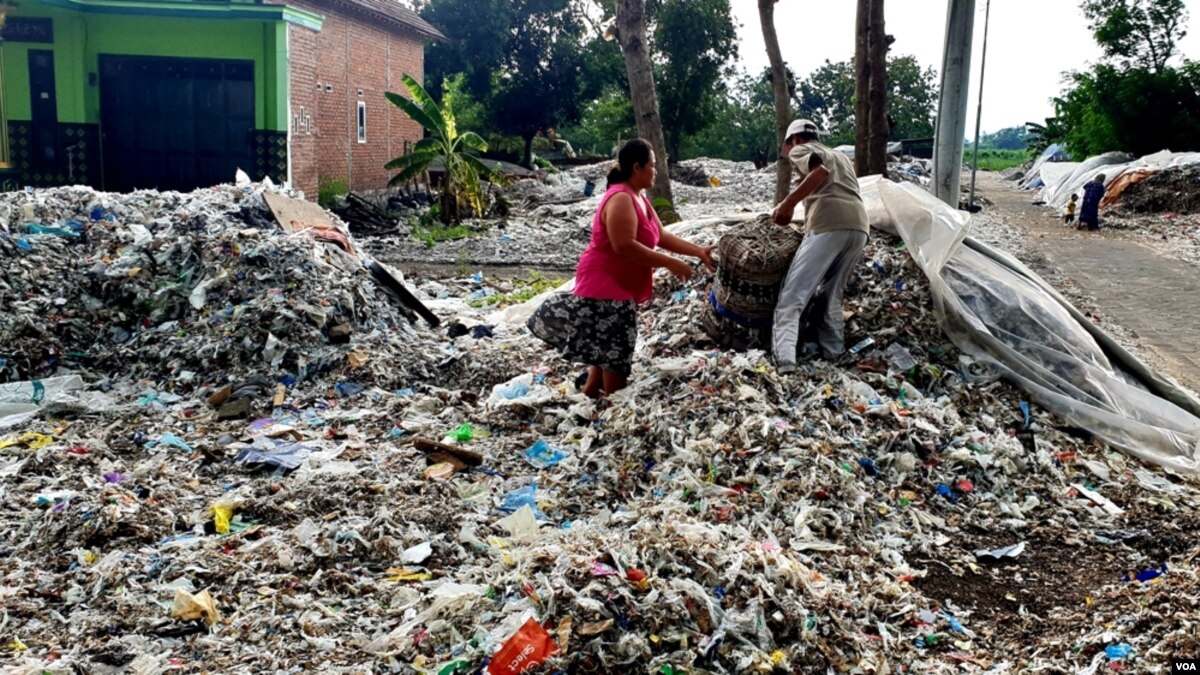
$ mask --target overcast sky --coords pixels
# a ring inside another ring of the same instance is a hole
[[[984,133],[1030,121],[1041,122],[1053,112],[1049,99],[1062,91],[1062,72],[1082,68],[1101,57],[1075,0],[992,0],[982,123]],[[784,59],[799,77],[805,77],[826,60],[841,61],[854,57],[855,0],[779,0],[774,14]],[[922,65],[940,70],[944,38],[947,0],[885,0],[886,30],[895,37],[892,55],[914,55]],[[740,56],[745,69],[759,73],[768,64],[758,17],[757,0],[731,0],[741,39]],[[976,0],[977,9],[972,66],[968,136],[973,135],[986,0]],[[1200,60],[1200,0],[1188,0],[1189,32],[1180,50],[1190,58]]]

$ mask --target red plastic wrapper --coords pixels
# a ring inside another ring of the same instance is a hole
[[[554,641],[538,622],[531,618],[511,637],[502,646],[493,656],[487,668],[488,675],[518,675],[542,664],[558,650]]]

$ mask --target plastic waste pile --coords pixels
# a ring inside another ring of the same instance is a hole
[[[850,355],[838,362],[814,361],[795,377],[779,380],[761,352],[721,352],[708,345],[698,326],[704,280],[684,285],[660,276],[656,298],[643,314],[642,343],[631,388],[599,405],[574,392],[575,369],[524,335],[518,312],[497,312],[493,337],[452,340],[498,371],[514,363],[523,372],[481,388],[451,377],[399,387],[292,388],[256,419],[218,420],[207,401],[186,394],[142,401],[125,392],[122,409],[73,418],[34,420],[0,438],[0,597],[6,617],[7,659],[16,672],[367,669],[376,671],[516,673],[529,666],[580,672],[701,673],[867,671],[947,672],[1152,663],[1154,650],[1186,643],[1199,594],[1186,538],[1198,523],[1195,491],[1068,427],[1001,381],[973,381],[974,360],[957,351],[938,326],[927,279],[899,239],[877,234],[848,296]],[[685,222],[680,233],[712,242],[737,224],[717,220]],[[1129,621],[1132,605],[1154,606],[1161,621]]]
[[[1200,164],[1200,153],[1162,151],[1139,158],[1135,158],[1125,153],[1111,152],[1088,158],[1082,162],[1046,162],[1036,165],[1037,170],[1026,175],[1021,182],[1022,187],[1040,188],[1040,197],[1049,206],[1060,209],[1066,204],[1072,194],[1082,197],[1082,187],[1100,174],[1104,174],[1106,187],[1111,191],[1106,197],[1104,207],[1119,202],[1121,194],[1130,187],[1160,172]]]
[[[446,329],[362,327],[387,319],[387,297],[368,307],[372,290],[328,243],[292,251],[287,237],[208,216],[211,231],[280,245],[253,269],[220,257],[227,269],[246,271],[244,305],[286,288],[284,307],[321,281],[334,308],[347,287],[363,317],[344,345],[324,334],[288,343],[297,358],[263,359],[264,339],[209,365],[190,387],[175,374],[192,355],[155,360],[159,342],[139,341],[143,361],[121,353],[80,370],[112,379],[109,392],[88,391],[72,380],[0,384],[0,399],[43,410],[0,432],[0,608],[6,668],[18,673],[211,671],[514,673],[524,671],[698,673],[791,672],[1014,672],[1153,667],[1196,646],[1193,617],[1200,609],[1193,535],[1200,523],[1196,486],[1131,457],[1038,405],[972,351],[962,352],[943,330],[949,284],[973,311],[988,306],[966,272],[940,272],[961,234],[954,225],[913,218],[903,237],[875,233],[847,296],[849,354],[837,361],[811,360],[795,377],[777,378],[762,352],[721,352],[701,331],[708,278],[682,284],[660,273],[655,298],[642,314],[637,365],[629,389],[599,404],[575,392],[577,369],[528,336],[522,321],[535,303],[472,311],[466,298],[493,285],[488,278],[425,280],[416,286],[439,313],[457,317]],[[167,279],[198,267],[176,308],[195,350],[221,336],[196,324],[230,300],[230,287],[213,285],[200,311],[189,300],[219,249],[164,215],[163,248],[168,234],[199,249],[192,263],[172,263]],[[711,218],[680,223],[677,233],[713,243],[745,219]],[[213,368],[231,370],[226,398],[255,401],[247,415],[223,417]],[[113,203],[111,225],[85,223],[86,247],[114,241],[125,226]],[[338,364],[299,379],[304,353],[340,352]],[[15,235],[35,248],[3,258],[7,270],[35,260],[47,235]],[[870,204],[874,225],[883,225],[893,205],[886,194]],[[80,263],[57,281],[70,292],[91,267]],[[179,197],[178,209],[200,209],[209,192]],[[287,260],[289,285],[272,276],[277,260]],[[41,218],[60,227],[74,209]],[[104,250],[116,261],[131,243]],[[430,371],[407,367],[420,356]]]
[[[348,238],[336,246],[303,233],[284,234],[262,201],[263,185],[225,186],[188,194],[141,192],[125,195],[102,194],[86,188],[67,188],[0,195],[0,216],[7,230],[0,234],[0,306],[0,381],[23,381],[49,377],[61,371],[82,372],[90,381],[143,378],[156,386],[188,391],[202,384],[236,379],[251,373],[292,373],[296,381],[347,367],[348,355],[369,352],[378,360],[386,356],[395,378],[404,379],[427,373],[430,359],[416,346],[419,340],[392,300],[375,286]]]

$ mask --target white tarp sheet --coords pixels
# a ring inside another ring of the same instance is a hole
[[[1083,186],[1099,174],[1104,174],[1106,186],[1111,184],[1124,173],[1140,170],[1161,171],[1166,169],[1200,163],[1200,153],[1194,152],[1178,153],[1165,150],[1136,159],[1124,153],[1107,153],[1089,158],[1081,163],[1047,163],[1041,167],[1041,176],[1044,184],[1040,198],[1051,206],[1060,209],[1065,206],[1072,194],[1082,195]]]

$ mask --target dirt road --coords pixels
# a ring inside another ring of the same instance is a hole
[[[1125,233],[1117,231],[1081,232],[1067,226],[1046,207],[1033,205],[1036,193],[1023,191],[994,173],[981,173],[978,191],[995,204],[987,208],[977,227],[985,227],[990,218],[1000,219],[1024,232],[1024,245],[1059,269],[1075,286],[1094,298],[1097,305],[1128,332],[1151,357],[1150,362],[1193,390],[1200,390],[1200,276],[1194,266],[1167,258]]]

